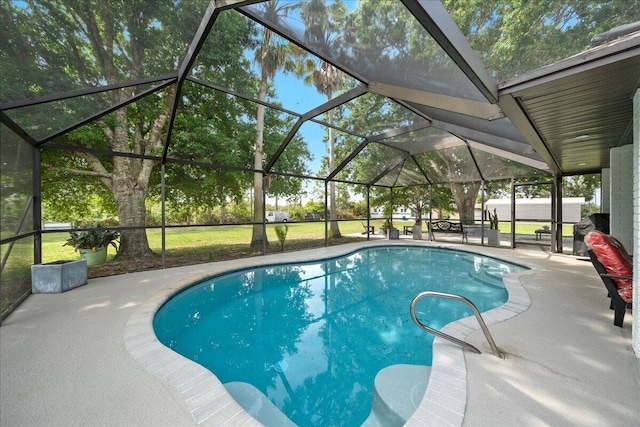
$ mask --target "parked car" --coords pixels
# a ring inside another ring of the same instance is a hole
[[[320,214],[316,213],[305,213],[304,219],[307,221],[318,221],[322,220],[322,218]]]
[[[266,222],[286,222],[290,221],[290,216],[289,212],[281,211],[266,211]]]

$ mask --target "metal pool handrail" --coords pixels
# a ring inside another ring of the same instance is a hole
[[[439,337],[459,345],[466,349],[478,354],[482,353],[475,346],[442,332],[425,325],[416,317],[415,311],[415,307],[418,301],[425,297],[437,297],[455,300],[464,302],[472,309],[477,320],[484,333],[486,338],[490,345],[494,354],[498,357],[503,358],[502,354],[496,345],[477,307],[469,300],[463,296],[433,291],[426,291],[420,293],[413,298],[410,305],[410,313],[413,320],[420,328]]]

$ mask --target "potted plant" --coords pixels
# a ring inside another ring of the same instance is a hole
[[[386,235],[388,231],[391,227],[391,221],[389,218],[385,218],[385,219],[381,227],[381,231]]]
[[[120,231],[102,228],[100,224],[93,224],[90,228],[79,231],[71,231],[70,236],[63,246],[73,246],[75,250],[80,252],[80,257],[87,260],[87,265],[100,265],[106,263],[107,252],[107,248],[110,244],[118,251],[118,247],[116,241],[120,236]]]
[[[497,213],[495,207],[494,209],[493,216],[489,211],[488,213],[490,228],[487,233],[488,239],[488,245],[494,247],[499,247],[501,238],[500,233],[498,226],[499,223]]]

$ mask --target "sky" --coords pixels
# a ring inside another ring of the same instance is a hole
[[[326,96],[318,93],[315,87],[305,85],[303,81],[292,75],[288,75],[280,72],[275,77],[275,86],[277,90],[278,101],[281,102],[284,108],[300,113],[305,113],[321,105],[326,102]],[[312,143],[314,141],[321,141],[324,136],[321,132],[316,131],[310,127],[303,126],[299,131],[307,143],[310,150],[314,158],[310,166],[314,173],[320,169],[322,156],[328,155],[324,144]]]

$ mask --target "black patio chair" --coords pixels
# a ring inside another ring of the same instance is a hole
[[[613,279],[621,279],[632,280],[632,276],[624,276],[608,274],[605,268],[595,255],[592,250],[587,250],[591,261],[607,289],[610,299],[611,297],[610,309],[614,310],[614,325],[617,326],[622,327],[626,309],[632,309],[632,302],[627,302],[621,297],[616,284]]]

